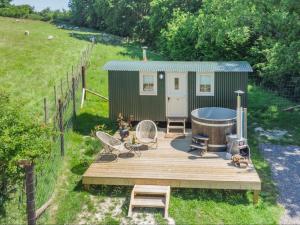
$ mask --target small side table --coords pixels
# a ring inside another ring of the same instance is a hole
[[[134,144],[133,144],[129,142],[128,141],[125,145],[125,149],[126,147],[129,151],[128,154],[132,152],[134,152],[134,154],[138,155],[139,158],[141,156],[141,152],[140,149],[143,144],[138,143]]]

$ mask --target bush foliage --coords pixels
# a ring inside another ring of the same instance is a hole
[[[23,18],[35,20],[50,21],[69,21],[69,16],[70,18],[69,12],[65,10],[59,11],[61,10],[56,10],[54,11],[49,8],[44,9],[40,12],[36,12],[32,6],[28,5],[11,5],[10,6],[9,1],[6,1],[0,0],[0,16],[6,17]]]
[[[29,160],[36,164],[39,167],[48,156],[51,150],[50,139],[50,130],[46,126],[37,124],[35,120],[32,118],[20,108],[20,105],[10,102],[9,97],[4,91],[0,91],[0,169],[1,178],[0,181],[0,206],[4,204],[2,203],[8,198],[10,193],[12,192],[23,176],[23,170],[18,165],[18,160]]]
[[[289,87],[293,86],[295,94],[300,98],[300,90],[296,88],[300,82],[300,43],[299,39],[300,33],[300,7],[297,0],[272,0],[260,1],[252,0],[248,1],[240,0],[141,0],[69,0],[70,11],[52,11],[48,8],[36,13],[33,8],[27,5],[17,6],[10,5],[10,0],[0,0],[0,16],[18,17],[36,19],[47,21],[67,21],[75,24],[94,28],[121,36],[126,36],[150,46],[159,51],[172,60],[248,60],[255,69],[257,78],[264,84],[276,88],[284,89],[282,80],[286,82]]]
[[[275,87],[281,85],[283,80],[288,83],[299,82],[300,78],[299,70],[300,66],[300,43],[299,39],[300,31],[300,6],[298,0],[285,0],[279,1],[275,0],[259,1],[252,0],[248,1],[240,0],[189,0],[185,1],[177,0],[92,0],[86,1],[70,0],[71,16],[74,23],[95,28],[122,36],[128,36],[155,48],[172,60],[248,60],[254,68],[257,76],[265,84]]]

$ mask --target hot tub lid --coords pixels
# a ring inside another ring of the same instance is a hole
[[[204,120],[217,121],[224,121],[236,119],[236,110],[228,109],[229,108],[215,107],[206,107],[202,108],[196,109],[191,112],[192,117]]]

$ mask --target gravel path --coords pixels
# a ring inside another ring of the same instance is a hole
[[[279,190],[279,203],[285,208],[285,212],[281,219],[280,224],[300,224],[300,146],[284,146],[269,144],[261,144],[260,148],[263,153],[266,160],[270,163],[272,171],[272,176]]]

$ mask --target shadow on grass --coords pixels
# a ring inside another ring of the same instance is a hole
[[[138,43],[128,43],[121,45],[124,47],[124,51],[122,51],[121,50],[120,55],[124,56],[128,56],[131,58],[142,60],[143,58],[143,56],[141,48]],[[162,60],[166,57],[164,57],[160,54],[154,52],[150,50],[148,50],[147,53],[147,58],[151,60],[158,61],[158,60]]]
[[[90,135],[92,130],[94,130],[96,126],[102,125],[101,126],[102,130],[104,130],[107,132],[111,133],[115,131],[116,129],[116,123],[106,117],[99,116],[88,113],[82,113],[78,116],[77,117],[73,127],[75,132],[77,132],[82,135]]]
[[[75,32],[75,31],[68,34],[72,37],[77,39],[86,41],[90,42],[94,40],[96,44],[98,43],[106,45],[119,46],[121,46],[125,49],[118,53],[122,56],[127,56],[133,59],[140,60],[143,58],[142,50],[141,47],[139,43],[129,43],[124,40],[126,39],[117,36],[104,33],[83,33]],[[164,57],[160,54],[154,52],[150,50],[148,50],[147,55],[148,59],[153,60],[162,60],[166,57]]]
[[[101,149],[101,145],[100,141],[96,138],[90,137],[84,139],[84,147],[81,151],[81,155],[79,160],[73,160],[76,162],[72,165],[71,172],[77,175],[83,175],[83,173],[87,170],[90,165],[93,160],[94,162],[94,157]]]
[[[78,175],[83,175],[84,172],[88,169],[89,165],[89,163],[87,162],[84,162],[80,163],[76,165],[71,168],[71,172]]]
[[[100,31],[92,28],[82,27],[69,23],[65,22],[52,22],[52,24],[56,25],[58,28],[63,30],[70,31],[69,35],[72,37],[82,40],[90,42],[93,40],[97,43],[109,44],[114,45],[118,45],[122,43],[125,39],[121,37],[103,32]]]
[[[123,38],[116,36],[104,33],[84,33],[72,32],[68,35],[77,39],[87,41],[92,43],[93,39],[96,44],[99,43],[109,45],[120,45],[124,42]]]
[[[74,191],[79,192],[85,191],[94,196],[114,197],[125,197],[126,199],[130,197],[132,188],[131,186],[119,186],[113,185],[115,186],[107,185],[90,185],[90,186],[89,190],[85,190],[81,179],[74,188]],[[129,204],[129,199],[128,202]]]

